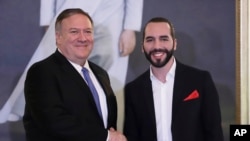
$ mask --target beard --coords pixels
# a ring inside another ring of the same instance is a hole
[[[144,52],[145,56],[149,62],[150,62],[152,66],[159,68],[160,68],[164,66],[168,63],[170,59],[173,55],[174,51],[174,46],[171,50],[163,49],[155,49],[151,51],[148,53],[145,51]],[[151,59],[152,54],[154,54],[155,53],[165,53],[166,55],[166,57],[162,59],[156,59],[156,61],[153,61],[152,57]]]

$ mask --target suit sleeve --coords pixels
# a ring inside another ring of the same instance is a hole
[[[207,74],[204,81],[205,83],[205,87],[204,91],[205,93],[202,104],[203,102],[202,116],[205,134],[206,137],[204,138],[208,141],[223,141],[223,135],[221,123],[221,114],[219,102],[219,96],[214,83],[210,74],[208,72]]]
[[[128,29],[138,31],[142,30],[141,29],[142,18],[143,12],[143,0],[125,0],[126,4],[125,2],[125,10],[124,25],[124,29]]]
[[[125,88],[125,114],[124,129],[123,131],[125,136],[127,137],[128,141],[137,141],[139,140],[138,135],[139,134],[137,129],[138,129],[136,120],[135,109],[133,106],[133,98],[131,96],[134,94],[132,93],[134,92],[130,91],[134,89],[129,86],[130,85],[126,85]]]

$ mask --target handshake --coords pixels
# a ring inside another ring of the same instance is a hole
[[[127,141],[126,137],[120,132],[115,130],[115,129],[111,127],[108,131],[109,136],[108,141]]]

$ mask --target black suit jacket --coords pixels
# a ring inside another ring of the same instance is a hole
[[[23,119],[24,126],[26,133],[27,141],[106,141],[108,132],[105,128],[102,120],[98,113],[93,97],[89,88],[82,77],[62,54],[57,51],[56,52],[44,60],[32,65],[28,71],[25,83],[25,101],[26,99],[25,111]],[[116,128],[117,114],[117,105],[115,96],[111,88],[108,73],[98,66],[90,62],[89,63],[90,67],[100,83],[106,95],[108,114],[108,128],[112,127]]]
[[[221,125],[221,116],[217,91],[210,75],[208,72],[199,70],[182,64],[177,61],[175,76],[173,93],[172,116],[172,122],[171,126],[173,141],[223,141],[223,135]],[[146,72],[133,81],[127,84],[125,88],[125,114],[124,133],[128,139],[128,141],[156,141],[157,139],[155,114],[153,96],[149,69]],[[196,90],[199,94],[198,98],[185,101],[183,100]]]

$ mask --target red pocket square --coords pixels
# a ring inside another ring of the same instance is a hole
[[[187,96],[184,100],[185,101],[191,100],[194,99],[199,98],[199,94],[197,90],[195,90]]]

